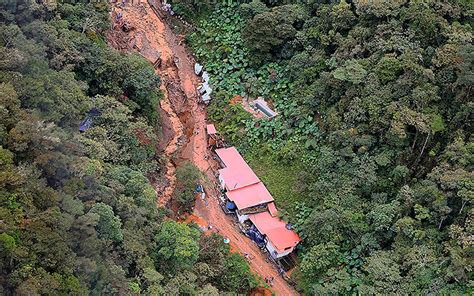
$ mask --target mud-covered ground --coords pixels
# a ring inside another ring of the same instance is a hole
[[[162,16],[158,17],[146,2],[139,4],[127,4],[125,8],[114,7],[112,14],[112,20],[119,11],[123,13],[123,21],[127,21],[132,30],[128,32],[124,32],[117,26],[107,34],[109,43],[117,49],[126,51],[135,50],[153,63],[160,55],[162,60],[161,67],[155,68],[162,81],[161,88],[165,97],[160,101],[160,113],[163,125],[161,148],[166,160],[165,183],[161,184],[154,184],[159,197],[157,202],[158,206],[170,206],[169,202],[175,186],[176,179],[175,175],[176,167],[186,160],[191,161],[203,172],[207,180],[202,182],[206,185],[207,201],[197,200],[192,220],[198,221],[204,227],[212,226],[212,231],[217,232],[223,236],[229,238],[232,250],[243,255],[247,254],[251,270],[260,277],[274,277],[275,281],[272,290],[279,295],[299,295],[279,274],[276,268],[255,244],[242,233],[238,227],[237,222],[221,210],[218,200],[219,193],[215,176],[217,164],[207,147],[205,130],[206,118],[206,110],[198,104],[196,88],[200,80],[194,73],[194,60],[182,43],[182,37],[174,34]]]

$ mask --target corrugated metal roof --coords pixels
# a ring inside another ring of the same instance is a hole
[[[256,226],[260,233],[267,235],[268,240],[273,244],[278,251],[282,252],[286,249],[290,247],[295,247],[301,240],[299,236],[293,231],[286,228],[286,223],[278,218],[274,217],[273,218],[269,212],[263,212],[261,213],[249,215],[249,218],[255,226]]]
[[[206,126],[207,134],[211,135],[212,134],[216,134],[217,132],[215,126],[213,124],[209,124]]]
[[[242,157],[235,147],[216,149],[216,153],[224,164],[225,168],[219,170],[220,175],[224,180],[228,191],[234,190],[260,182],[259,178],[255,174]]]
[[[253,103],[256,107],[268,117],[271,118],[275,117],[277,114],[277,113],[273,111],[263,99],[258,99],[253,102]]]
[[[258,182],[258,183],[241,188],[236,190],[228,191],[226,194],[229,199],[234,202],[239,210],[270,202],[274,200],[270,193],[262,182]]]
[[[274,202],[268,204],[268,210],[271,215],[271,216],[276,217],[278,213],[278,211]]]

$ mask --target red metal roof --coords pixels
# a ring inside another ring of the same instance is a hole
[[[212,134],[216,134],[217,132],[215,126],[213,124],[209,124],[206,126],[207,134],[211,135]]]
[[[231,147],[227,148],[223,148],[215,150],[217,154],[226,167],[219,170],[219,172],[225,183],[227,190],[230,191],[245,187],[260,182],[259,178],[255,174],[242,157],[235,147]]]
[[[239,210],[270,202],[274,200],[270,193],[269,193],[267,189],[262,182],[257,182],[259,183],[254,184],[235,190],[227,191],[226,195],[230,200],[234,202]]]
[[[268,210],[271,215],[271,216],[276,217],[278,213],[278,211],[274,202],[268,204]]]
[[[278,218],[274,217],[273,218],[269,212],[263,212],[261,213],[249,215],[249,218],[259,231],[261,233],[267,235],[268,240],[273,244],[278,251],[283,252],[286,248],[291,247],[295,247],[301,240],[299,236],[294,231],[286,229],[286,223]]]

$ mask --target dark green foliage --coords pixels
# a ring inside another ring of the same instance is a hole
[[[0,259],[0,295],[169,295],[167,291],[191,294],[215,295],[235,287],[216,287],[221,283],[215,278],[198,278],[196,270],[201,250],[201,233],[194,227],[172,222],[163,223],[165,210],[156,206],[157,195],[146,176],[163,170],[156,152],[158,120],[156,113],[159,80],[150,64],[137,55],[121,54],[106,45],[100,32],[109,26],[107,5],[71,4],[51,2],[26,5],[21,1],[9,1],[0,3]],[[192,190],[200,176],[196,168],[187,166],[179,175],[193,185],[184,187]],[[100,111],[86,131],[79,133],[79,125],[93,107]],[[253,287],[253,276],[246,265],[238,268],[246,271],[245,280],[238,288],[243,294]],[[224,263],[235,261],[226,249]],[[171,277],[169,265],[179,270]]]
[[[290,221],[294,222],[303,240],[300,265],[293,275],[303,293],[308,295],[387,294],[472,294],[472,253],[466,243],[468,233],[472,234],[473,177],[472,96],[473,35],[472,24],[472,1],[421,2],[413,1],[314,1],[290,5],[285,1],[252,1],[236,10],[223,5],[203,20],[190,40],[200,60],[215,78],[210,82],[217,91],[208,112],[228,138],[244,152],[274,195]],[[242,107],[228,104],[234,95],[261,96],[272,103],[280,115],[270,121],[238,116]],[[279,180],[298,166],[297,177]],[[283,186],[297,188],[284,190],[288,197],[281,197]],[[242,21],[223,23],[226,18]],[[232,66],[237,59],[241,67]]]
[[[257,14],[249,21],[243,32],[243,37],[247,46],[260,56],[265,56],[269,54],[284,55],[290,54],[291,50],[289,46],[296,36],[298,26],[307,16],[303,6],[295,4],[296,5],[285,5],[274,7],[270,11]]]
[[[216,2],[211,0],[173,0],[169,1],[173,6],[173,10],[177,13],[186,17],[192,19],[196,16],[197,12],[204,13],[208,10],[215,6]]]
[[[224,243],[222,237],[215,234],[208,236],[203,236],[199,242],[201,249],[199,256],[199,263],[195,266],[202,270],[200,276],[212,279],[211,282],[218,288],[225,291],[242,292],[250,287],[252,288],[257,286],[257,282],[251,272],[248,265],[242,257],[237,254],[231,254],[228,245]]]
[[[269,8],[262,1],[258,0],[253,0],[248,3],[242,3],[240,6],[240,14],[246,19],[251,19],[258,14],[260,14],[269,11]]]
[[[109,239],[116,242],[119,242],[123,240],[123,235],[121,231],[121,222],[119,218],[114,215],[113,209],[109,206],[103,203],[97,203],[90,209],[89,213],[95,214],[99,216],[97,224],[97,230],[100,238],[105,239]]]
[[[77,70],[80,77],[88,82],[90,95],[102,94],[120,97],[124,104],[128,106],[133,112],[137,112],[146,116],[146,117],[153,126],[157,120],[157,108],[158,100],[157,89],[159,85],[159,78],[154,74],[154,70],[151,64],[137,55],[133,54],[126,55],[115,51],[110,51],[105,47],[96,45],[89,50],[85,55],[87,58],[82,66]]]
[[[247,263],[243,257],[238,254],[233,253],[227,258],[223,267],[225,271],[219,278],[219,282],[218,286],[227,291],[245,291],[249,287],[253,287],[258,286],[253,276]]]
[[[338,246],[333,243],[329,243],[327,244],[321,244],[314,246],[305,254],[303,259],[301,263],[301,270],[304,274],[310,278],[315,278],[319,277],[323,274],[332,266],[337,265],[338,261],[342,255],[339,253]]]
[[[110,25],[108,16],[108,12],[107,5],[102,4],[98,3],[95,6],[91,3],[86,4],[82,3],[78,3],[73,5],[68,3],[64,3],[58,7],[59,12],[63,18],[68,22],[70,28],[76,31],[84,33],[87,32],[92,32],[97,33],[107,29]]]
[[[171,272],[177,272],[192,267],[196,262],[198,258],[199,246],[197,241],[200,235],[199,231],[197,229],[190,227],[185,224],[172,221],[167,221],[162,224],[159,232],[154,239],[157,245],[158,265],[162,271]]]
[[[243,129],[245,126],[245,121],[249,120],[252,117],[243,108],[240,104],[229,105],[230,100],[230,96],[223,92],[220,92],[215,95],[218,99],[211,103],[208,109],[210,112],[210,120],[217,123],[217,129],[224,134],[229,136],[228,139],[229,143],[237,142],[239,138],[243,136]]]
[[[150,63],[135,54],[125,54],[114,51],[109,51],[103,47],[95,47],[91,53],[90,59],[85,61],[86,64],[78,71],[80,76],[84,78],[90,86],[89,93],[94,96],[97,93],[115,96],[122,96],[123,103],[129,107],[132,111],[136,111],[146,116],[150,123],[156,122],[157,116],[156,111],[158,100],[157,89],[159,85],[159,78],[155,75],[154,70]]]
[[[402,69],[403,69],[401,64],[395,57],[387,56],[379,60],[379,62],[376,67],[376,73],[381,82],[385,84],[386,82],[391,81],[397,78],[401,73]]]
[[[199,183],[202,176],[200,171],[195,165],[190,162],[186,162],[177,168],[176,173],[176,185],[173,193],[173,197],[177,202],[180,208],[184,212],[192,212],[192,208],[194,204],[195,194],[194,192],[196,187]]]

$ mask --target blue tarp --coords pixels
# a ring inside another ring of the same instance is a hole
[[[202,185],[198,184],[195,189],[195,193],[194,191],[195,195],[197,193],[202,193],[204,192],[203,187]]]
[[[101,114],[101,112],[96,108],[92,108],[88,113],[90,113],[88,114],[95,117],[96,116],[100,116]]]
[[[228,201],[226,204],[226,208],[231,211],[234,211],[236,208],[236,206],[234,202]]]
[[[86,117],[86,119],[81,122],[79,129],[80,132],[84,132],[88,129],[89,129],[93,122],[92,118],[88,117]]]
[[[265,240],[263,235],[254,227],[252,227],[246,231],[246,233],[252,240],[256,242],[259,247],[264,247],[265,245]]]
[[[101,112],[96,108],[92,108],[88,113],[84,120],[80,123],[79,131],[81,132],[85,132],[86,130],[90,128],[93,122],[93,117],[97,117],[101,115]]]

